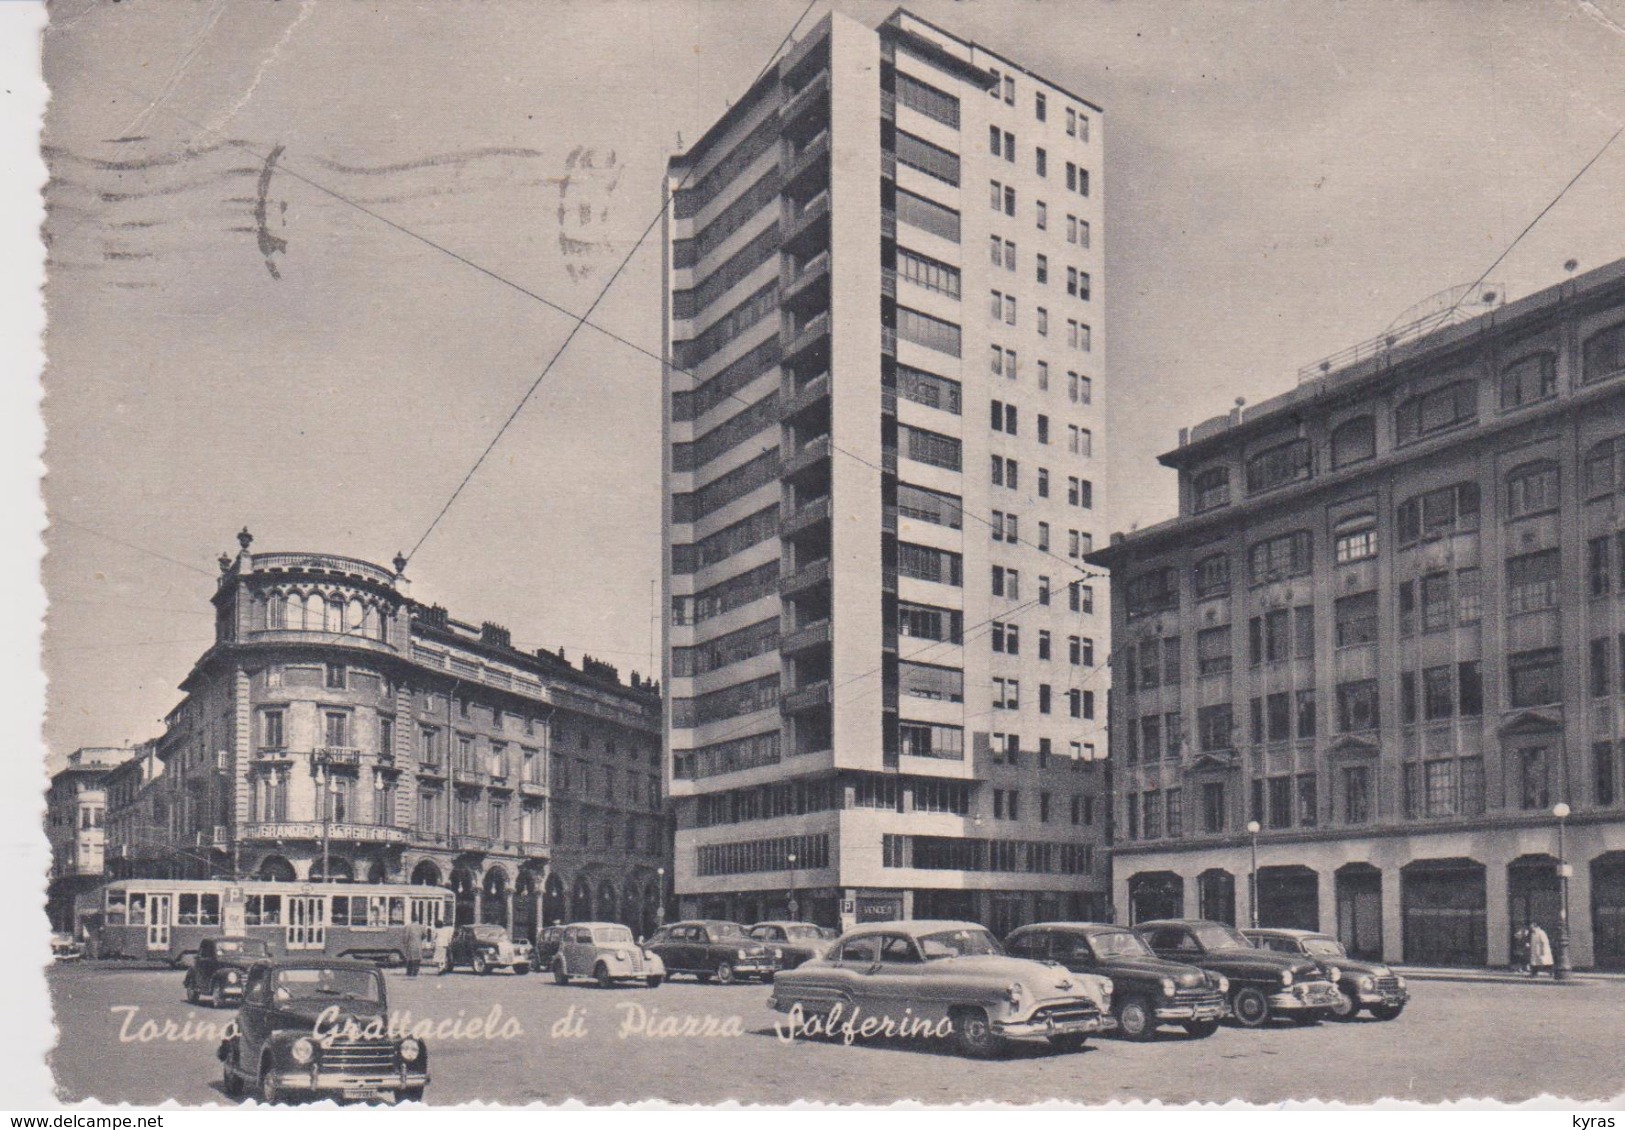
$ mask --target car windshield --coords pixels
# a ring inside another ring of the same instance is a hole
[[[822,940],[825,936],[819,927],[808,925],[785,927],[785,933],[790,940],[810,940],[815,941]]]
[[[269,951],[265,942],[257,939],[222,939],[215,942],[214,949],[216,956],[269,956]]]
[[[750,939],[742,926],[734,923],[710,923],[707,927],[710,936],[714,941],[726,938]]]
[[[961,929],[924,935],[919,941],[927,960],[990,954],[1002,955],[1005,951],[994,935],[984,929]]]
[[[599,928],[594,931],[595,939],[600,942],[609,943],[630,943],[634,940],[631,930],[624,926],[608,926]]]
[[[1232,927],[1219,924],[1208,924],[1195,927],[1193,933],[1203,949],[1210,952],[1253,949],[1253,945],[1248,939]]]
[[[1304,951],[1311,956],[1320,957],[1346,957],[1347,953],[1341,942],[1331,938],[1309,937],[1303,941]]]
[[[382,1000],[382,988],[379,973],[370,969],[330,968],[294,968],[279,970],[275,976],[275,996],[279,1001],[316,999],[323,1000],[336,998],[344,1000],[378,1002]]]
[[[1137,935],[1128,930],[1098,933],[1089,938],[1089,942],[1097,957],[1102,959],[1120,956],[1153,956],[1149,946]]]
[[[490,941],[499,942],[507,940],[507,933],[504,927],[494,925],[474,926],[472,933],[474,937],[482,941]]]

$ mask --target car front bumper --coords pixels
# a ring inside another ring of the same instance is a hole
[[[1222,997],[1209,1001],[1173,1005],[1156,1008],[1154,1015],[1159,1022],[1177,1021],[1194,1022],[1223,1019],[1230,1014],[1227,1002]]]
[[[1338,1002],[1338,991],[1329,984],[1314,983],[1277,992],[1269,996],[1269,1005],[1272,1012],[1287,1013],[1309,1011],[1329,1011],[1335,1008]]]
[[[771,960],[763,961],[753,961],[748,960],[736,962],[732,966],[735,977],[767,976],[776,973],[779,968],[777,964]]]
[[[995,1022],[992,1026],[996,1034],[1010,1039],[1049,1038],[1064,1035],[1085,1035],[1113,1031],[1117,1026],[1116,1019],[1104,1013],[1091,1016],[1062,1019],[1038,1017],[1016,1022]]]
[[[406,1070],[391,1073],[375,1072],[360,1073],[339,1071],[322,1071],[318,1066],[310,1069],[295,1069],[273,1073],[277,1087],[284,1092],[305,1092],[338,1094],[344,1097],[360,1098],[380,1096],[383,1092],[395,1092],[406,1089],[426,1087],[431,1080],[427,1072]]]
[[[1357,993],[1357,999],[1361,1006],[1394,1007],[1401,1007],[1408,1003],[1409,995],[1407,990],[1386,993],[1378,991]]]

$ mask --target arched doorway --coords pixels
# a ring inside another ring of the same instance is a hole
[[[1138,873],[1128,880],[1130,924],[1150,920],[1181,917],[1183,913],[1183,879],[1175,873],[1164,871]]]
[[[324,861],[319,857],[313,861],[310,874],[311,882],[354,882],[354,869],[349,860],[338,856],[330,856],[324,865]]]
[[[455,904],[453,925],[458,926],[475,924],[476,919],[477,897],[479,889],[479,880],[474,871],[464,865],[452,869],[450,883],[454,896]]]
[[[1467,858],[1416,860],[1401,869],[1401,895],[1404,961],[1411,964],[1447,966],[1485,966],[1487,962],[1485,866]]]
[[[589,921],[593,919],[592,900],[592,890],[590,881],[584,877],[578,877],[573,884],[570,901],[570,918],[574,921]]]
[[[440,886],[442,881],[442,874],[437,864],[429,860],[422,860],[413,869],[410,880],[413,885],[426,886]]]
[[[1359,959],[1381,961],[1383,954],[1382,925],[1382,877],[1379,868],[1367,863],[1349,863],[1340,868],[1335,875],[1337,935],[1351,956]]]
[[[1625,970],[1625,852],[1616,851],[1600,855],[1591,861],[1591,907],[1593,930],[1593,964],[1597,969]]]
[[[1258,870],[1258,906],[1259,926],[1319,931],[1319,880],[1316,871],[1304,865],[1265,866]]]
[[[256,874],[258,879],[263,881],[282,882],[293,882],[297,880],[296,872],[291,862],[282,856],[272,855],[265,858],[261,863]]]
[[[509,927],[509,909],[508,904],[509,882],[506,870],[498,865],[493,865],[486,871],[482,884],[482,893],[480,919],[483,924]]]
[[[566,891],[564,881],[558,874],[554,873],[549,876],[543,890],[541,913],[542,924],[546,926],[560,925],[565,921],[567,906]]]
[[[1211,868],[1198,875],[1198,918],[1236,925],[1235,878],[1229,871],[1218,868]]]
[[[373,860],[368,866],[368,882],[378,884],[387,883],[389,879],[387,866],[383,860]]]
[[[1555,857],[1543,854],[1520,856],[1509,864],[1507,871],[1509,947],[1519,930],[1533,923],[1538,923],[1555,944],[1562,915],[1561,890]],[[1516,953],[1516,947],[1512,946],[1508,951]]]
[[[540,874],[535,868],[528,866],[521,868],[515,883],[512,937],[533,940],[538,932],[538,897],[540,889]]]
[[[598,916],[606,920],[615,921],[618,910],[617,893],[614,885],[607,879],[601,881],[598,887],[596,902]]]

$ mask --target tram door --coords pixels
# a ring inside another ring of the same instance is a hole
[[[326,896],[290,896],[288,900],[287,933],[287,947],[288,951],[303,950],[322,950],[325,946]]]
[[[172,895],[165,893],[153,893],[148,895],[147,949],[152,950],[165,950],[169,949],[172,912]]]

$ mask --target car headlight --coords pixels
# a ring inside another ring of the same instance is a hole
[[[1375,988],[1375,979],[1368,975],[1360,978],[1358,984],[1360,991],[1365,992],[1372,992]]]
[[[1405,979],[1401,976],[1396,976],[1396,987],[1401,989],[1405,988],[1406,984]]]
[[[1021,1004],[1024,994],[1024,989],[1020,982],[1012,981],[1006,986],[1006,996],[1012,1006],[1019,1008]]]
[[[1163,995],[1167,997],[1172,997],[1176,995],[1177,985],[1173,978],[1166,977],[1161,980],[1161,986]]]
[[[1229,990],[1230,986],[1227,976],[1220,974],[1217,980],[1217,989],[1222,994],[1227,994]]]
[[[611,956],[617,961],[624,962],[628,960],[628,952],[623,949],[616,949]]]
[[[1291,986],[1293,984],[1294,976],[1291,970],[1282,971],[1281,980],[1283,987]]]
[[[1332,966],[1327,969],[1328,979],[1335,984],[1339,982],[1341,978],[1341,971],[1338,967]]]
[[[410,1063],[416,1062],[422,1054],[422,1043],[416,1038],[408,1037],[402,1041],[399,1047],[399,1055],[403,1062]]]
[[[293,1042],[290,1047],[290,1055],[294,1062],[300,1064],[308,1064],[314,1058],[316,1051],[316,1042],[308,1036],[302,1036]]]
[[[775,947],[772,952],[773,956],[775,960],[782,960],[783,952],[781,948]]]
[[[227,982],[234,985],[239,982],[239,973],[234,970],[233,971],[229,971],[226,977]]]

